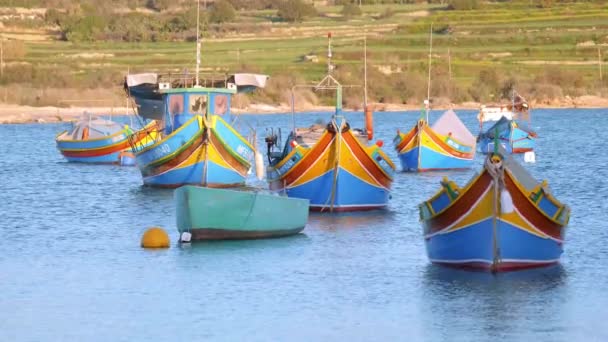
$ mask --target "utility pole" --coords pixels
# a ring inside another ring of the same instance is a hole
[[[0,79],[3,79],[3,71],[4,67],[3,54],[3,38],[4,37],[0,36]]]
[[[367,41],[366,34],[365,32],[364,39],[364,108],[366,108],[367,104]]]
[[[449,76],[449,80],[451,83],[452,77],[451,60],[451,58],[450,47],[449,49],[448,47],[448,62]]]
[[[200,47],[201,49],[200,42],[199,26],[200,20],[200,0],[197,0],[197,34],[196,45],[197,43],[196,50],[196,81],[195,86],[199,87],[199,81],[200,61]],[[205,7],[206,5],[206,0],[205,2]]]
[[[429,51],[428,76],[427,95],[426,104],[425,102],[426,112],[426,121],[428,122],[429,117],[430,101],[431,76],[432,51],[432,42],[433,24],[431,23],[430,31],[429,46]]]
[[[599,46],[598,49],[598,57],[599,73],[599,77],[600,81],[603,81],[602,68],[601,50]]]

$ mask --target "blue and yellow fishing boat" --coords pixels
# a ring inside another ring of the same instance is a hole
[[[525,169],[509,156],[503,148],[486,156],[484,167],[465,188],[460,188],[453,182],[445,178],[441,183],[441,190],[429,200],[422,203],[419,207],[428,257],[434,263],[459,267],[481,269],[496,272],[544,266],[557,263],[563,250],[565,228],[568,223],[570,212],[569,208],[555,199],[545,181],[539,183],[527,173]]]
[[[63,131],[56,136],[56,143],[57,147],[63,156],[70,162],[109,164],[134,165],[134,156],[131,149],[130,140],[142,146],[151,143],[151,137],[155,123],[151,122],[141,130],[134,133],[132,129],[127,125],[122,125],[114,121],[97,118],[88,117],[76,122],[70,130]]]
[[[328,34],[328,75],[316,85],[309,88],[316,90],[328,90],[336,92],[336,109],[328,125],[314,125],[309,128],[296,128],[295,124],[283,147],[278,141],[278,135],[272,134],[266,137],[269,165],[267,169],[267,176],[271,190],[280,191],[290,197],[309,199],[311,211],[359,211],[385,208],[388,203],[395,167],[389,157],[381,149],[382,141],[368,145],[373,136],[372,112],[369,107],[365,106],[366,131],[352,129],[342,114],[342,85],[331,76],[331,34]],[[292,113],[295,123],[295,114],[293,109],[295,96],[292,89]]]
[[[511,103],[503,106],[482,106],[477,117],[479,121],[480,132],[477,138],[479,151],[485,154],[494,152],[494,144],[496,140],[507,153],[526,153],[534,150],[537,133],[530,128],[530,109],[526,100],[514,90]],[[491,126],[484,131],[483,127],[485,122],[494,122]]]
[[[320,211],[353,211],[379,209],[387,206],[395,167],[389,157],[376,145],[366,146],[361,140],[361,136],[350,128],[344,117],[335,114],[330,123],[323,128],[297,129],[289,134],[288,141],[281,152],[269,152],[268,180],[271,189],[285,192],[288,196],[309,199],[311,210]]]
[[[476,139],[452,110],[448,110],[432,126],[428,126],[428,120],[420,119],[417,123],[409,132],[405,133],[398,131],[393,143],[400,159],[403,171],[411,171],[418,172],[449,169],[463,169],[471,167],[475,152]]]
[[[187,184],[192,184],[213,187],[234,187],[243,185],[251,164],[255,148],[230,125],[231,117],[230,109],[231,97],[237,90],[229,88],[208,88],[195,86],[190,88],[164,89],[160,91],[163,96],[164,116],[160,123],[163,129],[158,131],[158,138],[155,143],[149,146],[134,146],[135,156],[145,185],[156,187],[177,187]]]
[[[533,151],[535,146],[536,133],[521,121],[510,119],[504,116],[485,131],[481,132],[478,137],[478,143],[479,151],[485,154],[490,153],[494,150],[495,141],[501,145],[507,153],[524,153]]]

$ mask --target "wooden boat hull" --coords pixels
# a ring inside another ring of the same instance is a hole
[[[299,233],[304,229],[308,219],[308,200],[290,198],[256,192],[206,188],[191,186],[183,186],[175,190],[176,215],[177,225],[179,233],[190,232],[193,240],[250,239],[282,237]]]
[[[250,165],[249,161],[253,153],[253,148],[244,138],[217,115],[213,115],[206,124],[202,116],[194,116],[169,135],[149,147],[136,151],[136,157],[143,179],[144,185],[155,187],[173,188],[189,184],[213,187],[238,187],[244,184]]]
[[[367,147],[357,140],[348,127],[338,132],[327,129],[315,144],[309,148],[297,146],[287,153],[286,157],[274,165],[269,167],[268,177],[271,190],[280,191],[291,197],[308,199],[310,203],[310,209],[314,211],[359,211],[385,208],[388,203],[394,171],[394,165],[378,146],[374,145]],[[347,127],[342,124],[338,123],[336,127]]]
[[[509,124],[504,126],[504,129],[498,132],[498,140],[503,149],[510,154],[526,153],[534,150],[535,147],[536,133],[527,131],[521,128],[512,120]],[[486,134],[485,134],[480,135],[478,145],[479,152],[486,154],[494,152],[495,138]]]
[[[126,160],[130,161],[124,165],[134,165],[131,163],[132,153],[131,142],[133,141],[144,146],[153,142],[148,138],[149,131],[155,123],[151,123],[138,132],[132,133],[130,129],[126,128],[116,133],[106,137],[87,140],[62,140],[58,138],[66,132],[62,132],[57,135],[56,144],[61,154],[65,157],[68,162],[102,164],[124,164],[120,161]]]
[[[555,200],[541,185],[532,190],[526,190],[512,173],[505,171],[503,191],[496,187],[496,181],[485,168],[465,189],[459,189],[452,183],[444,179],[442,190],[432,198],[420,205],[421,219],[424,228],[426,251],[431,262],[450,266],[485,270],[497,272],[545,266],[557,263],[563,251],[564,233],[569,217],[569,209]]]
[[[458,169],[466,169],[471,167],[474,156],[474,147],[460,143],[449,137],[441,135],[435,132],[424,122],[420,122],[405,134],[399,132],[394,141],[395,148],[396,148],[403,171],[410,172],[419,172],[439,170]]]

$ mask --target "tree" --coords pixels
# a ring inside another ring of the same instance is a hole
[[[277,15],[281,18],[286,21],[295,22],[301,22],[304,18],[316,15],[317,13],[315,9],[312,5],[304,3],[302,0],[286,0],[278,3],[278,10]]]
[[[449,8],[453,10],[469,10],[476,9],[480,6],[477,0],[450,0],[449,3]]]
[[[360,16],[362,13],[361,9],[356,5],[354,4],[347,4],[345,5],[344,5],[341,12],[344,17]]]
[[[224,0],[218,0],[213,5],[210,10],[210,21],[214,23],[221,23],[233,21],[236,16],[236,12],[234,8],[228,1]]]

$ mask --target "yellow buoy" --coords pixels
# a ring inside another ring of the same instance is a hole
[[[156,227],[152,227],[145,231],[144,235],[142,236],[141,243],[141,247],[146,248],[169,248],[170,240],[168,234],[162,228]]]

